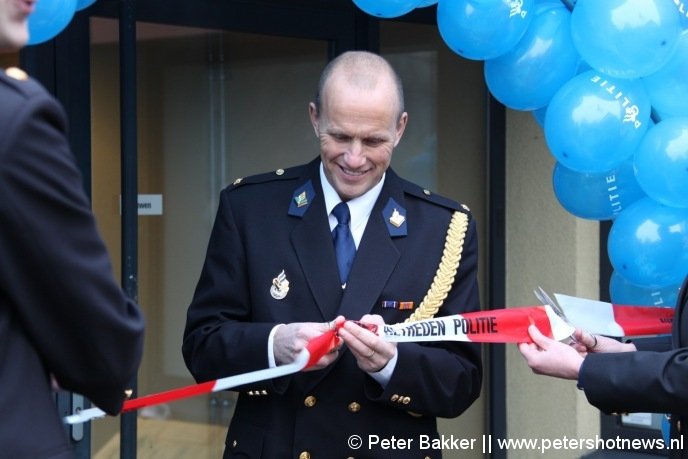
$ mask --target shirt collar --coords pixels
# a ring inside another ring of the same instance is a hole
[[[374,205],[380,194],[385,180],[386,172],[377,184],[364,194],[347,202],[350,209],[351,217],[351,226],[352,230],[358,227],[364,222],[367,222],[368,218],[372,211]],[[329,182],[324,172],[324,167],[321,161],[320,166],[320,180],[323,191],[327,213],[329,215],[334,207],[342,200],[336,191]]]

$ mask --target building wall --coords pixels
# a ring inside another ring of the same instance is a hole
[[[538,304],[532,292],[538,285],[551,293],[559,293],[597,299],[599,290],[599,223],[576,218],[561,207],[553,194],[551,176],[554,160],[546,147],[543,131],[530,113],[509,110],[507,116],[507,148],[506,155],[507,185],[506,220],[506,304],[512,307]],[[599,432],[599,411],[588,404],[583,393],[576,388],[575,382],[534,375],[514,345],[507,347],[507,434],[510,439],[544,439],[553,441],[564,438],[593,439]],[[546,452],[545,457],[570,458],[579,457],[587,451],[558,450]],[[510,450],[507,457],[519,458],[542,457],[541,451]]]

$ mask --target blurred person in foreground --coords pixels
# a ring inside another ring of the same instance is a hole
[[[55,391],[60,388],[82,394],[109,414],[117,414],[122,407],[127,386],[135,374],[141,359],[144,323],[139,307],[126,297],[114,277],[106,248],[99,236],[78,169],[67,142],[65,113],[55,99],[20,69],[0,69],[0,452],[0,457],[16,459],[70,459],[74,457],[63,422],[55,404]],[[0,52],[17,52],[28,40],[27,19],[36,4],[33,0],[0,0]]]
[[[683,438],[688,425],[688,278],[687,276],[679,292],[672,329],[672,335],[638,339],[632,342],[622,342],[605,336],[595,335],[579,329],[575,331],[571,345],[547,338],[534,325],[528,329],[533,342],[519,344],[519,350],[534,373],[572,380],[576,380],[591,404],[607,414],[638,412],[670,413],[670,436],[672,440]],[[684,437],[678,444],[684,448],[669,450],[670,457],[688,458],[688,443]]]

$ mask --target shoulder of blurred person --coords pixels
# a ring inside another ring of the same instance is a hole
[[[62,107],[59,103],[42,85],[19,68],[12,67],[5,69],[0,69],[0,98],[2,102],[2,110],[0,110],[0,153],[9,147],[7,141],[17,134],[17,129],[21,127],[21,123],[34,112],[40,108],[43,119],[53,125],[60,131],[66,131],[67,127],[66,116]]]
[[[0,443],[3,447],[2,457],[69,457],[69,445],[60,415],[55,406],[53,380],[63,389],[80,393],[110,414],[118,413],[126,396],[125,392],[141,360],[144,323],[140,308],[125,295],[114,277],[107,250],[98,232],[81,176],[66,137],[66,117],[60,103],[37,82],[18,69],[0,69],[0,201],[0,327],[0,406],[4,406]]]

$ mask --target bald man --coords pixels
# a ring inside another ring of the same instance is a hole
[[[308,107],[312,127],[320,145],[320,156],[308,164],[242,179],[223,190],[204,265],[188,313],[183,345],[184,360],[196,380],[203,381],[291,362],[308,341],[329,329],[329,323],[346,321],[339,332],[340,345],[318,362],[314,370],[238,388],[239,398],[228,432],[224,457],[285,458],[441,457],[441,449],[431,447],[438,436],[436,417],[458,417],[479,396],[481,385],[480,348],[475,344],[450,342],[392,344],[350,319],[381,326],[419,317],[440,316],[479,310],[476,227],[468,208],[399,178],[389,166],[395,148],[401,140],[408,121],[400,78],[386,60],[369,52],[347,52],[330,62],[322,73],[316,99]],[[448,262],[457,274],[445,282],[447,294],[436,312],[421,305],[441,264],[444,247],[449,242],[462,245],[461,259]],[[465,222],[460,231],[448,231],[453,218]]]

